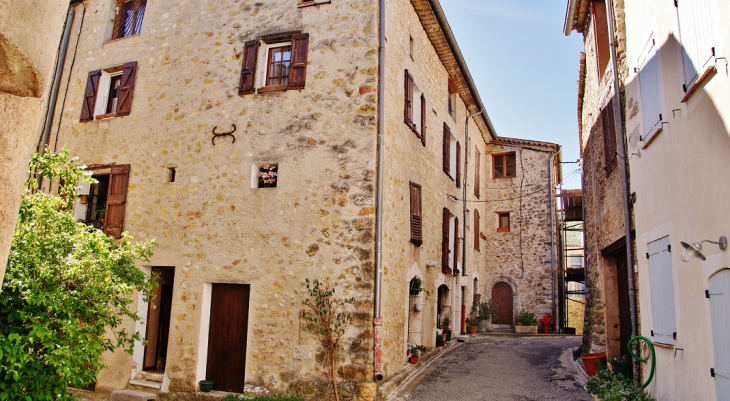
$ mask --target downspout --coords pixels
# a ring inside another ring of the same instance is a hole
[[[547,193],[549,200],[550,226],[550,247],[551,251],[550,262],[550,270],[555,271],[555,240],[556,232],[554,228],[555,211],[553,203],[553,198],[554,188],[553,190],[552,171],[553,161],[554,157],[558,155],[557,151],[551,155],[548,160],[548,189]],[[552,318],[553,320],[553,330],[555,335],[558,332],[556,323],[561,316],[555,316],[556,306],[556,286],[553,286],[552,308],[553,314]],[[555,273],[553,273],[553,277],[555,278]],[[559,283],[561,280],[555,280]]]
[[[618,70],[618,63],[616,55],[616,47],[614,27],[615,17],[613,5],[613,0],[607,0],[606,4],[608,20],[609,40],[610,55],[612,63],[614,92],[614,108],[619,146],[619,163],[622,179],[625,234],[626,238],[626,251],[627,265],[629,268],[628,283],[629,291],[629,299],[632,329],[632,338],[638,335],[635,283],[634,281],[635,273],[633,258],[633,245],[631,237],[631,213],[629,201],[629,195],[630,193],[627,168],[628,158],[626,157],[624,132],[623,125],[623,115],[620,100],[620,90]],[[640,373],[638,361],[633,359],[634,378],[638,381]]]
[[[379,33],[378,56],[378,90],[377,131],[377,170],[376,187],[375,258],[374,299],[374,328],[373,332],[374,362],[373,374],[375,380],[379,381],[383,379],[382,368],[382,342],[381,329],[382,325],[381,310],[382,251],[383,231],[382,225],[383,217],[384,161],[384,135],[385,127],[384,123],[385,79],[385,0],[379,0]]]
[[[44,154],[49,142],[51,129],[58,97],[61,81],[63,71],[69,42],[70,32],[72,28],[74,15],[73,3],[69,8],[64,32],[56,70],[55,72],[54,79],[44,126],[44,130],[42,136],[42,141],[40,153]]]

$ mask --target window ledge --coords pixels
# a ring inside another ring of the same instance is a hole
[[[493,179],[505,179],[516,178],[516,176],[504,176],[500,177],[493,177]]]
[[[330,4],[332,0],[315,0],[313,1],[300,1],[297,5],[298,8],[301,8],[313,6],[324,4]]]
[[[117,114],[115,113],[109,113],[107,114],[99,115],[95,116],[95,120],[99,120],[108,119],[116,117]]]
[[[410,239],[410,241],[408,241],[416,246],[419,247],[421,246],[423,242],[422,240]]]
[[[646,141],[644,145],[642,146],[642,150],[644,150],[648,148],[651,143],[656,139],[661,132],[663,132],[663,127],[660,126],[655,132],[646,138],[642,139]]]
[[[699,78],[687,91],[684,97],[682,98],[681,103],[686,103],[693,94],[710,79],[715,75],[717,71],[715,65],[710,65],[705,71]]]
[[[272,85],[270,86],[265,86],[257,89],[257,93],[262,93],[279,92],[286,91],[287,89],[287,85]]]
[[[674,349],[675,347],[674,345],[666,344],[661,343],[653,342],[653,345],[656,347],[668,349]]]
[[[508,232],[511,231],[507,228],[498,228],[497,231],[500,232]]]
[[[141,36],[139,35],[141,34],[133,34],[135,35],[131,35],[118,38],[109,40],[102,43],[102,45],[104,45],[115,42],[123,40],[128,38]]]

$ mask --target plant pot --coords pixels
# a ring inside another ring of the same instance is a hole
[[[451,330],[444,329],[445,342],[446,340],[447,342],[451,340],[452,332]]]
[[[476,334],[478,331],[478,327],[476,326],[467,326],[467,330],[468,334]]]
[[[418,361],[419,356],[415,356],[411,355],[409,358],[409,362],[412,364],[416,364]]]
[[[445,345],[445,336],[443,335],[437,335],[436,341],[436,345],[439,347],[441,347]]]
[[[581,355],[581,359],[583,362],[586,369],[586,373],[590,376],[596,375],[598,369],[601,365],[605,366],[607,362],[607,358],[605,353],[591,353],[587,354]]]
[[[475,294],[474,296],[474,300],[475,302],[479,302],[480,300],[480,294]]]
[[[419,312],[423,310],[424,304],[422,303],[415,303],[414,306],[414,310]]]
[[[87,204],[88,202],[89,197],[86,195],[81,195],[79,198],[80,203],[83,204]]]
[[[419,295],[421,291],[420,289],[409,289],[410,295]]]
[[[516,326],[515,327],[515,333],[518,334],[537,334],[537,326],[526,326],[518,325]]]
[[[209,392],[213,389],[214,381],[212,380],[201,380],[199,383],[200,391],[203,392]]]
[[[480,320],[478,324],[478,331],[481,332],[485,332],[491,329],[491,320]]]

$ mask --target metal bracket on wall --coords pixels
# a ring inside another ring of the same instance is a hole
[[[234,135],[233,134],[236,130],[237,129],[235,124],[232,124],[233,128],[233,130],[229,132],[220,133],[216,133],[217,126],[214,127],[212,131],[213,135],[215,135],[211,139],[213,145],[215,146],[215,139],[218,138],[229,136],[233,138],[232,144],[233,143],[235,143],[236,139]]]

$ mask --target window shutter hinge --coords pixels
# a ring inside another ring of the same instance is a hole
[[[687,87],[684,83],[682,86],[684,94],[685,93],[687,93]]]
[[[668,245],[667,248],[668,252],[671,252],[671,245]]]
[[[654,337],[654,332],[652,329],[650,332],[652,337]]]
[[[674,3],[675,7],[678,7],[678,0],[674,0]]]
[[[673,332],[673,339],[676,340],[677,338],[677,333],[675,332]]]
[[[650,256],[648,252],[646,254],[646,259],[650,259]]]
[[[659,121],[662,121],[663,120],[663,116],[660,112],[659,117]]]
[[[714,379],[715,375],[715,371],[713,367],[712,369],[711,367],[710,372],[711,377],[713,377]]]
[[[716,56],[715,49],[715,47],[713,47],[711,48],[712,56],[714,57]]]
[[[710,295],[709,290],[705,290],[705,295],[708,300],[710,297]]]

